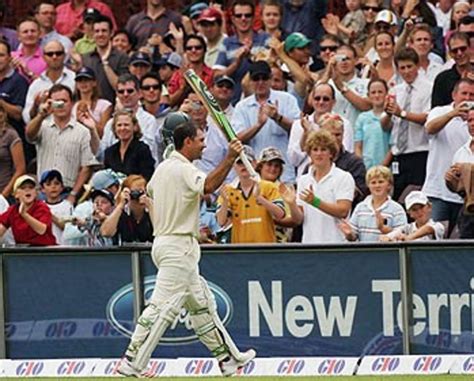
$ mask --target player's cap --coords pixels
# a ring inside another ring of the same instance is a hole
[[[40,179],[40,185],[42,185],[46,182],[51,180],[56,179],[62,184],[63,184],[63,179],[62,175],[59,170],[54,169],[50,169],[52,170],[47,170],[42,173]]]
[[[214,8],[208,8],[203,10],[198,19],[198,23],[205,21],[210,22],[221,22],[222,24],[222,16],[221,12]]]
[[[252,79],[259,75],[264,75],[270,77],[271,73],[271,69],[269,65],[266,61],[257,61],[252,63],[250,67],[249,74]]]
[[[167,65],[171,66],[175,68],[181,68],[182,64],[182,57],[178,54],[174,52],[171,53],[163,56],[157,63],[159,67]]]
[[[312,41],[305,36],[305,35],[301,33],[296,32],[291,34],[285,39],[284,45],[284,49],[286,52],[290,52],[292,50],[296,48],[303,48],[311,44]]]
[[[375,23],[382,22],[386,23],[392,26],[397,25],[398,21],[396,16],[392,11],[388,10],[383,10],[379,12],[378,12],[375,19]]]
[[[243,148],[244,148],[243,151],[245,155],[248,159],[250,161],[255,161],[256,159],[255,153],[254,152],[252,148],[253,147],[247,146],[249,145],[244,145]],[[236,161],[239,162],[240,160],[239,156]]]
[[[86,21],[93,22],[98,19],[101,15],[101,14],[97,9],[93,8],[87,8],[83,13],[83,20]]]
[[[83,78],[95,80],[96,78],[94,70],[88,67],[85,66],[83,67],[77,71],[75,78],[75,80],[81,79]]]
[[[189,14],[191,19],[194,19],[200,16],[203,11],[208,8],[209,8],[209,5],[207,3],[203,2],[199,2],[194,4],[189,8]]]
[[[259,159],[259,162],[268,162],[274,160],[278,160],[282,162],[282,164],[286,164],[282,154],[280,150],[274,147],[267,147],[261,151]]]
[[[426,195],[421,191],[413,191],[409,193],[405,199],[405,205],[407,210],[408,210],[413,206],[417,204],[424,205],[428,205],[429,201]]]
[[[25,184],[28,183],[30,183],[34,185],[35,187],[37,184],[37,182],[35,178],[29,175],[21,175],[23,176],[19,176],[15,181],[13,187],[13,193],[14,193]]]
[[[113,185],[120,185],[120,176],[114,171],[110,169],[105,169],[97,172],[93,175],[90,183],[92,188],[96,190],[100,190],[105,189]]]
[[[101,196],[107,199],[113,204],[114,204],[114,194],[111,192],[105,189],[100,189],[102,190],[94,190],[91,194],[91,198],[93,201],[96,197]]]
[[[129,60],[129,65],[136,65],[143,64],[149,66],[153,65],[150,57],[147,53],[141,52],[136,52],[134,53],[133,53]]]
[[[214,80],[214,84],[219,85],[217,84],[226,83],[224,82],[230,83],[232,87],[235,87],[235,81],[230,77],[226,75],[220,75],[222,76],[217,76]]]

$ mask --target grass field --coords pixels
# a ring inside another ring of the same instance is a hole
[[[462,381],[473,380],[473,375],[441,375],[435,376],[426,375],[424,376],[362,376],[312,377],[291,377],[287,376],[281,377],[274,376],[268,377],[235,377],[231,378],[217,377],[164,377],[154,378],[155,380],[164,381],[188,381],[192,380],[199,381],[215,381],[235,379],[240,379],[243,381],[281,381],[285,380],[300,381],[327,381],[332,378],[335,381],[375,381],[383,379],[389,381]],[[66,379],[76,381],[94,381],[123,380],[128,379],[123,377],[82,378],[71,377]],[[2,378],[1,380],[13,380],[17,381],[22,380],[63,380],[67,378],[49,377],[51,378],[38,378],[30,377],[28,378]],[[134,378],[127,378],[130,380],[134,380]]]

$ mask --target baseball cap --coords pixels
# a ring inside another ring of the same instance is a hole
[[[129,65],[141,64],[145,64],[149,66],[153,65],[152,64],[150,56],[146,53],[142,52],[137,52],[133,53],[129,60]]]
[[[83,13],[83,20],[86,21],[95,21],[99,16],[100,18],[101,14],[97,9],[93,8],[87,8]]]
[[[285,165],[285,161],[282,154],[280,150],[274,147],[267,147],[261,151],[259,159],[260,162],[268,162],[274,160],[280,160]]]
[[[94,70],[88,67],[85,66],[83,67],[77,71],[75,78],[75,80],[77,80],[81,78],[93,79],[97,79],[96,78]]]
[[[28,182],[31,183],[36,186],[37,184],[37,182],[35,178],[29,175],[21,175],[23,176],[19,176],[15,181],[13,187],[13,193],[14,193],[23,185]]]
[[[198,22],[206,21],[210,22],[214,22],[218,21],[222,22],[222,15],[217,9],[213,8],[208,8],[203,10],[198,19]]]
[[[429,201],[426,195],[421,191],[413,191],[409,193],[405,199],[405,205],[407,210],[408,210],[413,206],[417,204],[424,205],[428,205]]]
[[[222,76],[218,76],[214,79],[214,83],[217,84],[219,84],[225,82],[227,82],[231,84],[233,88],[235,85],[235,81],[230,77],[226,75],[220,75]]]
[[[375,19],[375,23],[382,22],[384,22],[390,25],[397,25],[398,21],[396,16],[392,11],[388,10],[383,10],[379,12],[378,12]]]
[[[210,6],[206,3],[202,2],[200,2],[193,4],[189,9],[189,14],[191,19],[193,19],[201,15],[202,12]]]
[[[111,192],[105,189],[102,189],[98,190],[94,190],[91,194],[91,198],[93,201],[96,197],[100,196],[104,197],[109,200],[113,205],[114,203],[114,194]]]
[[[91,186],[96,190],[100,190],[105,189],[115,184],[120,184],[120,176],[114,171],[110,169],[105,169],[97,172],[92,176],[91,181]]]
[[[291,34],[285,39],[284,45],[284,49],[287,53],[288,52],[296,48],[302,48],[307,46],[311,44],[311,40],[307,38],[304,34],[296,32]]]
[[[47,181],[55,179],[59,180],[62,184],[63,183],[63,179],[62,175],[59,171],[55,169],[50,169],[52,170],[47,170],[42,173],[40,179],[40,184],[42,185]]]
[[[249,73],[251,78],[261,74],[266,75],[270,78],[271,73],[271,69],[269,65],[266,61],[256,61],[251,64],[250,67]]]
[[[170,65],[176,68],[181,68],[182,62],[182,57],[178,54],[174,52],[171,53],[163,56],[158,62],[158,66]]]

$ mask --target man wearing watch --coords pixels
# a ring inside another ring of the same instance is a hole
[[[129,59],[127,55],[114,49],[111,42],[113,30],[113,24],[110,18],[106,16],[100,16],[95,19],[93,26],[93,37],[96,44],[96,48],[93,52],[82,55],[82,64],[94,70],[102,97],[115,104],[115,90],[119,76],[128,72],[128,63]]]
[[[422,186],[426,175],[426,164],[428,153],[428,137],[424,127],[430,107],[431,83],[423,76],[419,74],[419,56],[413,48],[402,48],[395,56],[395,64],[403,82],[393,87],[387,98],[384,115],[381,120],[383,128],[391,131],[391,138],[392,144],[391,151],[393,156],[392,167],[392,172],[394,176],[394,191],[393,198],[397,201],[399,197],[407,186],[412,185]]]

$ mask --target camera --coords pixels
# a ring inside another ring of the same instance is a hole
[[[61,100],[57,100],[59,101],[52,101],[51,106],[54,109],[60,109],[64,108],[65,102]]]
[[[131,200],[138,200],[144,193],[144,191],[140,190],[134,190],[130,192],[130,196]]]
[[[335,60],[338,62],[342,62],[346,60],[347,60],[348,57],[344,54],[336,54],[335,56]]]
[[[474,108],[474,101],[465,101],[464,103],[463,101],[463,106],[467,107],[469,110],[473,110]]]

